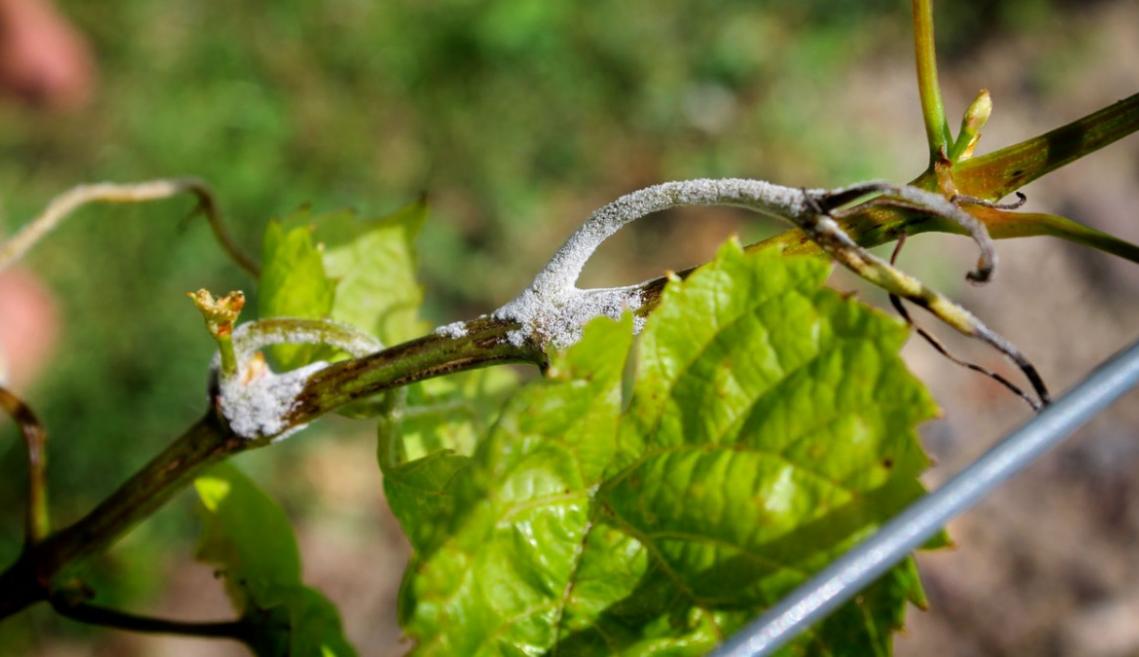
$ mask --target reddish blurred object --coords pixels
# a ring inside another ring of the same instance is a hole
[[[0,93],[40,108],[51,110],[70,110],[79,108],[89,101],[94,87],[94,62],[86,40],[55,7],[50,0],[0,0]]]
[[[35,276],[25,270],[11,269],[0,273],[0,356],[5,362],[7,370],[7,384],[17,391],[23,389],[43,367],[49,359],[59,332],[58,313],[52,294]]]

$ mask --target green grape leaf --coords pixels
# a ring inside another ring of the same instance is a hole
[[[263,265],[259,298],[260,317],[284,316],[307,318],[328,318],[355,326],[379,337],[384,344],[390,345],[422,335],[428,327],[417,316],[423,297],[415,274],[416,260],[414,241],[422,226],[426,213],[425,202],[419,201],[379,219],[364,220],[349,210],[315,214],[306,208],[268,225],[264,238]],[[331,348],[312,345],[277,345],[270,350],[274,358],[282,368],[293,368],[320,358],[332,359],[336,352]]]
[[[422,655],[659,655],[702,655],[923,493],[917,477],[927,464],[914,428],[937,411],[928,395],[897,355],[908,334],[903,324],[823,286],[830,267],[818,259],[786,256],[772,249],[746,255],[734,240],[686,280],[670,282],[634,348],[630,320],[591,322],[579,343],[553,359],[547,378],[521,388],[470,456],[434,451],[415,460],[418,491],[448,500],[433,507],[408,495],[391,501],[410,535],[429,527],[428,540],[419,542],[401,592],[401,621]],[[788,655],[888,655],[892,631],[901,625],[906,603],[925,601],[912,562],[896,568],[793,645]]]
[[[224,577],[227,593],[242,619],[255,627],[250,647],[261,657],[295,656],[300,657],[348,657],[356,654],[343,635],[337,610],[321,593],[302,584],[300,556],[291,526],[283,510],[235,467],[223,463],[194,479],[203,517],[203,532],[197,555],[198,559],[217,568]]]
[[[573,555],[579,548],[589,516],[589,487],[597,480],[615,452],[614,432],[619,415],[622,364],[631,342],[631,320],[623,323],[590,324],[582,342],[589,348],[572,350],[558,360],[548,380],[525,387],[507,404],[492,433],[477,446],[469,466],[458,471],[448,487],[453,501],[446,514],[432,521],[444,530],[446,540],[427,555],[419,553],[414,577],[406,581],[401,610],[409,634],[421,640],[421,654],[477,654],[497,637],[524,652],[551,646],[554,640],[553,606],[527,616],[520,612],[560,598],[573,570]],[[609,440],[595,440],[595,436],[608,436]]]
[[[414,243],[426,216],[426,202],[418,201],[380,219],[365,220],[348,211],[327,214],[312,219],[316,229],[316,238],[323,246],[323,262],[328,275],[336,281],[336,297],[330,313],[333,319],[354,325],[377,336],[388,346],[420,336],[427,328],[417,315],[423,296],[416,275],[416,257]]]
[[[260,317],[290,317],[314,319],[326,319],[333,308],[335,291],[335,283],[326,272],[321,253],[313,239],[313,227],[298,224],[297,214],[282,221],[274,220],[268,224],[263,240],[262,270],[258,296]],[[269,351],[281,367],[290,369],[312,361],[317,348],[312,345],[276,345]]]
[[[439,537],[442,526],[436,521],[449,514],[454,500],[447,486],[469,462],[478,440],[493,425],[503,400],[516,384],[516,377],[510,369],[492,368],[469,372],[446,378],[430,379],[410,386],[405,397],[381,418],[378,429],[378,458],[384,477],[384,490],[390,505],[405,529],[414,548],[422,552],[429,551]]]

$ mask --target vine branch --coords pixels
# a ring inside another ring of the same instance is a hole
[[[248,645],[252,642],[255,627],[242,620],[209,622],[189,622],[158,618],[128,613],[89,603],[70,603],[53,597],[50,601],[54,610],[62,616],[84,623],[132,631],[151,633],[163,633],[206,638],[227,638],[243,642]]]
[[[37,543],[50,533],[50,516],[47,498],[46,473],[46,446],[47,434],[41,422],[31,408],[22,400],[5,387],[0,386],[0,407],[17,423],[24,438],[27,463],[27,490],[25,532],[25,543],[27,548]]]
[[[1047,388],[1031,363],[1015,346],[944,295],[865,250],[839,226],[836,220],[861,211],[860,204],[844,211],[841,207],[872,194],[878,195],[869,202],[881,206],[897,206],[935,216],[952,223],[973,236],[981,251],[977,269],[968,274],[968,279],[983,283],[991,277],[997,261],[991,240],[983,224],[949,200],[920,188],[872,182],[831,190],[804,190],[748,179],[701,179],[666,183],[629,193],[597,211],[570,237],[522,294],[493,313],[493,318],[514,320],[522,327],[507,334],[510,342],[518,347],[528,340],[561,348],[577,340],[586,321],[598,315],[617,317],[627,310],[638,311],[644,304],[644,285],[586,290],[574,286],[583,268],[600,244],[628,223],[653,212],[675,207],[723,205],[740,207],[790,222],[822,251],[870,283],[921,306],[966,336],[978,338],[1002,352],[1024,372],[1044,406],[1049,400]]]
[[[160,506],[205,467],[241,451],[267,445],[272,439],[356,400],[431,377],[502,363],[530,363],[544,368],[547,348],[571,339],[591,317],[633,310],[642,318],[655,307],[667,279],[661,278],[629,287],[580,290],[574,286],[579,272],[601,243],[627,223],[652,212],[682,205],[735,205],[780,218],[798,227],[817,247],[869,281],[926,308],[962,332],[980,338],[1001,350],[1023,369],[1044,402],[1048,393],[1028,361],[1009,343],[951,300],[864,250],[838,223],[851,221],[870,206],[929,215],[974,236],[982,252],[974,278],[987,278],[996,263],[985,227],[947,199],[920,189],[872,182],[834,190],[801,190],[753,180],[730,179],[683,181],[659,185],[627,195],[599,210],[568,240],[522,295],[490,316],[442,327],[436,333],[380,351],[378,344],[357,344],[346,349],[359,356],[342,362],[277,375],[291,378],[286,406],[276,411],[272,422],[249,429],[227,412],[221,380],[214,385],[210,412],[85,517],[30,547],[0,578],[0,619],[51,595],[53,578],[67,565],[95,555]],[[233,330],[235,362],[246,363],[252,351],[272,343],[299,339],[349,343],[359,337],[323,323],[311,327],[300,320],[277,319],[246,324]],[[869,195],[876,195],[867,203],[849,206]]]
[[[1139,93],[1135,93],[1111,105],[1040,135],[980,156],[974,157],[954,166],[953,178],[961,193],[991,200],[999,199],[1052,171],[1089,154],[1139,130]]]
[[[89,513],[72,524],[58,530],[22,553],[18,560],[0,574],[0,620],[37,602],[51,599],[55,577],[66,566],[100,553],[139,522],[153,513],[207,467],[240,452],[270,444],[270,437],[252,439],[237,434],[219,411],[218,391],[214,388],[209,412]],[[432,334],[364,357],[336,363],[309,377],[286,418],[287,427],[297,427],[352,401],[427,378],[495,364],[512,362],[545,365],[545,353],[533,343],[517,348],[504,337],[518,325],[512,322],[482,318],[466,323],[470,331],[461,339]]]
[[[68,526],[57,530],[23,551],[15,563],[0,575],[0,619],[10,615],[37,601],[49,599],[55,587],[53,580],[62,568],[101,552],[137,523],[154,512],[204,468],[247,447],[247,442],[233,435],[211,411],[85,516]]]
[[[915,55],[917,70],[918,88],[921,104],[923,119],[930,151],[931,165],[946,157],[948,146],[952,143],[952,139],[942,100],[938,78],[933,21],[933,0],[912,0],[913,16]]]

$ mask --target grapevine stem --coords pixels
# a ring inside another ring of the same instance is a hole
[[[47,499],[46,468],[46,432],[38,418],[27,404],[7,389],[0,385],[0,406],[19,426],[25,441],[27,460],[27,496],[25,542],[29,547],[41,541],[50,531],[50,517]]]
[[[209,638],[229,638],[248,644],[251,640],[252,625],[242,621],[188,622],[157,618],[128,613],[88,603],[71,604],[54,599],[50,600],[54,610],[62,616],[84,623],[133,631],[152,633],[164,633]]]
[[[949,125],[945,113],[938,80],[933,21],[933,0],[912,0],[915,55],[917,70],[918,87],[926,133],[930,151],[931,165],[946,157],[948,146],[952,141]]]

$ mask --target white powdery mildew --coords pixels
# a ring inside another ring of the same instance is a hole
[[[265,370],[248,382],[242,380],[240,375],[223,379],[219,385],[220,395],[219,406],[230,427],[237,434],[250,440],[273,435],[278,441],[302,429],[306,425],[287,426],[285,420],[309,377],[327,366],[328,362],[319,361],[281,374]]]
[[[630,193],[597,210],[563,245],[523,293],[493,313],[494,318],[518,321],[523,328],[508,333],[507,339],[516,346],[521,346],[530,335],[563,349],[579,340],[584,324],[600,315],[617,318],[624,312],[639,309],[644,301],[637,286],[583,290],[575,286],[585,265],[600,245],[624,226],[640,217],[662,210],[685,206],[729,205],[743,207],[778,218],[797,217],[808,211],[804,191],[757,180],[737,179],[698,179],[664,183]],[[634,327],[639,330],[644,321],[637,321]]]
[[[275,373],[262,363],[259,367],[251,360],[257,350],[276,344],[329,344],[357,358],[378,351],[384,347],[376,338],[350,326],[329,321],[291,318],[275,318],[245,323],[234,330],[232,339],[238,366],[235,376],[220,377],[218,405],[230,428],[238,435],[248,439],[255,439],[272,436],[278,441],[302,429],[305,425],[288,426],[285,419],[293,408],[308,379],[315,373],[328,366],[327,362],[319,361],[282,373]],[[220,365],[220,355],[215,355],[211,368],[216,372]]]
[[[457,321],[449,324],[438,326],[434,331],[435,334],[454,339],[458,339],[464,337],[469,333],[465,322],[461,321]]]
[[[581,290],[574,288],[562,291],[559,295],[542,297],[531,288],[527,290],[515,300],[496,311],[493,317],[501,319],[511,319],[521,324],[523,328],[507,332],[507,338],[513,346],[521,347],[528,336],[534,336],[559,348],[569,347],[580,339],[584,325],[595,317],[602,316],[618,319],[624,312],[637,310],[643,302],[640,290],[634,287]]]
[[[383,349],[382,343],[376,338],[352,326],[332,321],[295,318],[272,318],[244,323],[235,329],[232,338],[238,362],[243,362],[255,352],[268,346],[278,344],[327,344],[342,350],[357,358]]]

